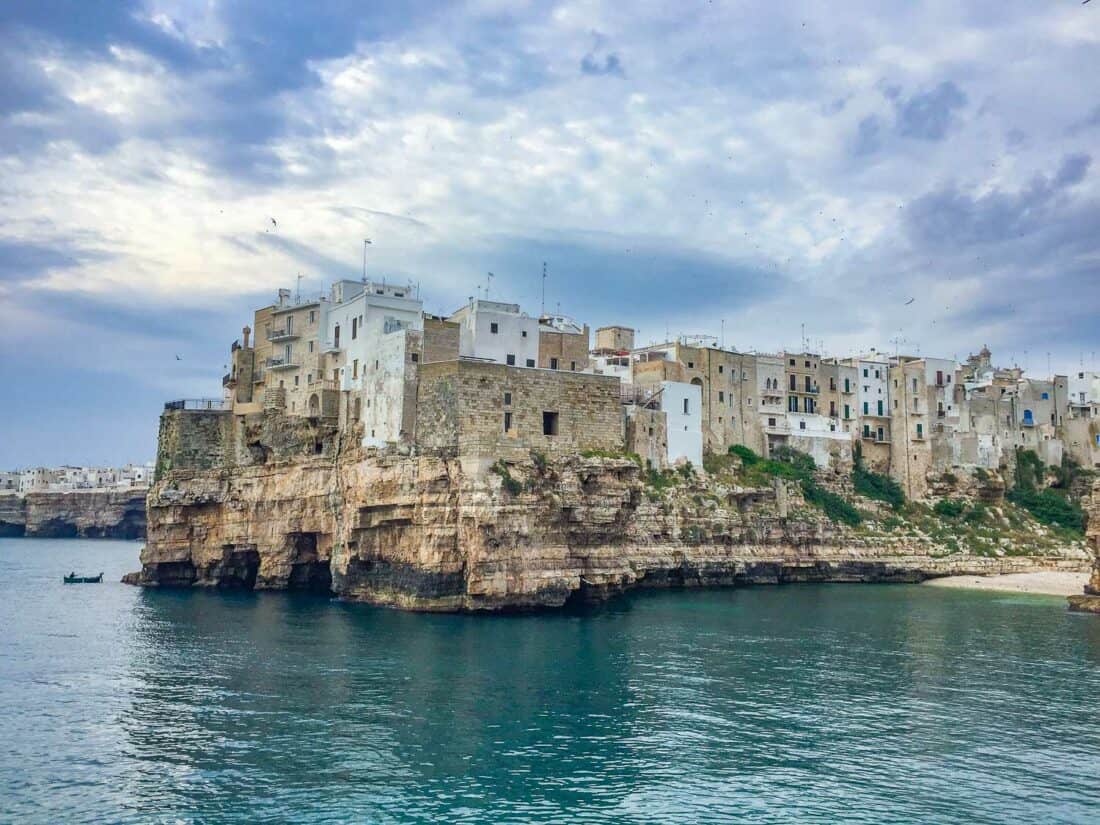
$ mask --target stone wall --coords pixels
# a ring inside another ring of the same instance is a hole
[[[552,456],[587,450],[621,450],[623,446],[623,426],[619,398],[619,381],[616,377],[512,367],[498,364],[462,360],[422,365],[417,408],[417,446],[422,450],[448,452],[474,458],[492,458],[527,455],[532,449]],[[556,434],[544,434],[545,414],[556,414]]]
[[[423,340],[421,361],[425,363],[456,360],[459,356],[460,324],[435,317],[425,317],[423,323]]]
[[[625,443],[625,451],[637,454],[647,463],[658,469],[663,469],[667,466],[668,447],[666,414],[664,411],[632,406],[624,407],[626,428]]]
[[[544,369],[552,369],[552,358],[557,360],[557,370],[570,371],[582,371],[588,368],[589,354],[589,330],[585,325],[583,334],[575,334],[539,329],[538,367]]]
[[[1070,608],[1074,610],[1100,614],[1100,479],[1096,479],[1093,484],[1090,498],[1085,504],[1088,518],[1087,527],[1087,536],[1093,555],[1093,561],[1090,578],[1084,589],[1084,594],[1069,597]]]
[[[166,410],[161,414],[158,441],[158,451],[156,465],[156,478],[173,469],[205,470],[234,464],[231,453],[227,453],[227,448],[231,443],[231,431],[233,416],[229,411]]]

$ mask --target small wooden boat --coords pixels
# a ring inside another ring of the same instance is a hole
[[[87,583],[102,583],[103,575],[102,571],[98,576],[93,577],[89,576],[78,576],[73,572],[63,578],[64,584]]]

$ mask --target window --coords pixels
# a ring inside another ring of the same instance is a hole
[[[936,386],[943,386],[944,382],[944,375],[942,370],[936,370]]]
[[[354,359],[353,362],[353,376],[352,374],[353,379],[358,377],[358,367],[359,363],[358,359]]]
[[[294,376],[294,386],[297,387],[299,386],[299,376],[295,375],[297,376]]]
[[[499,330],[499,326],[497,322],[490,322],[490,334],[498,334]]]
[[[863,414],[868,416],[869,412],[869,403],[865,401],[863,403]]]
[[[552,411],[543,411],[543,434],[546,436],[556,436],[559,432],[559,416],[558,412]]]
[[[863,433],[864,437],[870,437],[870,425],[866,424],[863,427]]]
[[[845,394],[850,392],[850,380],[847,378],[845,378],[844,383],[844,390]]]
[[[415,352],[411,353],[411,360],[413,363],[417,363],[419,359],[419,354]]]
[[[791,366],[795,366],[795,359],[791,358],[793,359],[789,359],[789,365]]]
[[[918,390],[918,382],[917,378],[913,378],[912,381],[912,390],[915,394]]]
[[[791,396],[788,399],[788,411],[793,412],[798,412],[798,401],[797,397]]]
[[[526,359],[526,366],[530,368],[536,367],[535,366],[535,360],[533,359]]]
[[[718,399],[719,403],[724,403],[724,393],[723,391],[719,391],[718,395]]]
[[[724,366],[723,365],[719,365],[718,369],[718,373],[721,374],[723,374],[724,370]]]
[[[358,319],[353,316],[351,324],[351,337],[353,341],[357,338],[358,324]]]
[[[913,402],[913,408],[914,412],[919,412],[919,399],[914,397]]]
[[[512,394],[509,392],[505,392],[503,397],[503,401],[504,405],[508,406],[512,404]]]
[[[851,416],[850,415],[850,406],[845,403],[844,408],[844,419],[848,420]]]
[[[877,401],[877,414],[881,417],[884,413],[883,406],[883,402],[881,399]]]
[[[307,383],[312,383],[313,381],[313,373],[311,372],[307,374]]]
[[[804,376],[804,383],[806,392],[811,392],[811,376]]]
[[[923,438],[923,426],[920,422],[916,426],[916,436],[919,440]]]
[[[516,365],[516,356],[513,354],[507,354],[506,357],[506,364],[512,366]]]
[[[776,419],[773,417],[769,417],[768,420],[768,426],[773,427],[777,426],[776,425]]]
[[[509,411],[505,411],[503,417],[503,430],[506,434],[512,430],[512,417],[513,413]]]
[[[687,367],[690,369],[694,369],[694,363],[689,361],[688,363],[687,361]]]
[[[800,430],[805,430],[806,428],[806,423],[803,419],[803,421],[799,421],[799,426]]]
[[[805,364],[804,364],[806,368],[810,368],[811,364],[810,365],[810,361],[805,361]]]
[[[1042,392],[1041,395],[1041,399],[1044,400],[1049,400],[1049,393],[1047,392]]]
[[[314,310],[310,310],[308,314],[308,320],[311,325],[315,322],[315,312]]]
[[[340,327],[337,323],[334,330],[334,347],[339,349],[340,343]]]
[[[683,400],[683,414],[688,415],[690,414],[690,408],[689,399],[685,398]]]
[[[313,354],[314,350],[314,343],[316,343],[312,340],[308,342],[308,352]]]
[[[878,379],[882,376],[880,376],[880,371],[876,369],[875,371],[875,375],[876,379]]]
[[[554,370],[558,370],[558,359],[553,357],[550,360],[550,369]]]
[[[522,330],[521,333],[521,337],[525,338],[529,336],[527,330]]]
[[[571,366],[570,367],[571,371],[576,371],[576,364],[575,360],[570,362]]]
[[[877,431],[877,441],[885,441],[885,432],[883,427],[879,427]]]
[[[837,387],[836,385],[836,381],[834,377],[830,377],[830,391],[835,391]]]
[[[863,370],[863,377],[868,377],[868,370],[869,369],[865,368]]]
[[[831,418],[836,416],[836,401],[830,401],[830,414]]]
[[[789,375],[789,388],[792,392],[797,390],[797,377],[794,375]]]

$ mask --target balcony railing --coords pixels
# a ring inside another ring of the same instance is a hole
[[[267,335],[267,340],[273,342],[295,339],[300,336],[293,329],[285,328],[268,330]]]
[[[221,399],[183,399],[170,401],[165,403],[164,408],[166,410],[209,411],[227,411],[232,409],[231,402]]]
[[[309,381],[308,386],[310,390],[337,390],[339,389],[337,381],[330,379],[320,379],[316,378]]]
[[[265,362],[265,367],[269,370],[275,371],[282,370],[293,369],[302,366],[292,359],[278,358],[268,358]]]

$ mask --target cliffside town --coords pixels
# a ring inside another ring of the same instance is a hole
[[[162,417],[155,480],[148,499],[149,537],[134,583],[318,589],[372,602],[439,610],[548,606],[605,595],[636,584],[705,584],[797,580],[913,580],[955,572],[993,572],[1051,566],[1082,570],[1087,557],[1074,502],[1046,501],[1048,483],[1080,486],[1100,461],[1100,377],[1090,372],[1041,380],[994,366],[987,348],[965,361],[872,353],[837,360],[809,352],[758,355],[685,339],[638,348],[629,327],[590,328],[562,315],[528,316],[515,304],[476,299],[446,318],[426,314],[412,289],[370,282],[340,281],[327,297],[302,302],[281,289],[277,303],[260,309],[233,347],[223,398],[169,402]],[[957,527],[941,531],[935,518],[958,520]]]

